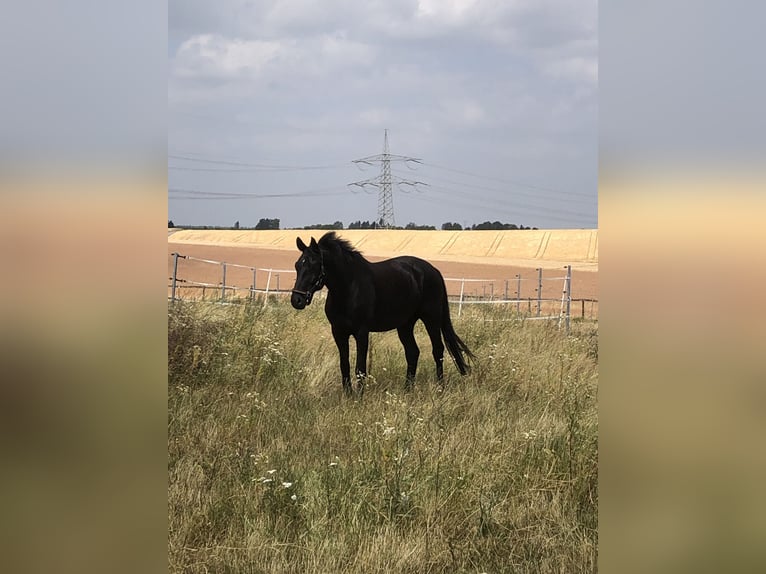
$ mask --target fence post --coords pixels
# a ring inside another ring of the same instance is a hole
[[[226,277],[226,263],[222,261],[222,281],[221,296],[221,300],[225,299]]]
[[[490,285],[490,301],[494,301],[494,280]]]
[[[280,292],[280,275],[278,272],[276,275],[276,292]]]
[[[271,267],[268,271],[267,283],[266,286],[264,300],[264,309],[267,305],[268,301],[268,297],[272,272],[272,271]]]
[[[520,312],[521,287],[521,276],[520,274],[516,274],[517,280],[517,313]]]
[[[509,281],[507,278],[505,281],[505,293],[504,298],[507,302],[508,298],[509,282]]]
[[[567,278],[566,280],[567,284],[566,291],[567,289],[566,306],[566,331],[568,335],[570,331],[571,307],[571,265],[567,265]]]
[[[178,258],[179,254],[174,252],[173,254],[173,270],[171,288],[171,301],[175,302],[176,298],[176,292],[177,272]]]
[[[538,274],[538,286],[537,293],[538,295],[537,300],[537,316],[539,317],[541,314],[542,289],[542,268],[537,268]]]
[[[461,315],[463,302],[464,289],[465,283],[465,279],[462,279],[461,282],[460,296],[459,300],[458,317],[462,316]]]
[[[256,289],[256,277],[257,279],[256,272],[257,272],[256,268],[252,268],[253,274],[253,281],[251,294],[251,298],[254,302],[255,301]]]

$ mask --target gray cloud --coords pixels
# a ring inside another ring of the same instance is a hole
[[[452,219],[476,223],[490,218],[543,227],[584,227],[596,225],[597,99],[597,68],[596,2],[417,1],[375,2],[336,1],[229,2],[169,2],[169,153],[193,152],[198,161],[170,159],[170,188],[238,192],[301,192],[327,186],[344,192],[346,183],[375,174],[356,172],[350,160],[380,152],[383,129],[389,129],[392,152],[422,157],[427,164],[411,176],[432,184],[423,194],[394,196],[398,222],[441,223]],[[170,215],[177,223],[254,224],[261,217],[281,217],[284,225],[303,225],[322,221],[368,219],[375,217],[376,198],[347,194],[329,203],[324,199],[197,201],[175,199],[171,192]],[[221,159],[302,167],[329,164],[340,166],[322,171],[199,171],[219,164],[205,164],[199,159]],[[495,180],[443,171],[444,166]]]

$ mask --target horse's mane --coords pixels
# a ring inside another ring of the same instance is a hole
[[[322,236],[318,242],[319,246],[327,250],[339,252],[343,257],[352,260],[364,259],[362,253],[353,247],[353,245],[346,239],[339,237],[334,231],[330,231]]]

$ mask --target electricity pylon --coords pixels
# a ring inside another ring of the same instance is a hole
[[[410,163],[422,163],[421,159],[389,153],[387,128],[384,132],[384,140],[383,153],[355,160],[351,163],[371,165],[378,162],[381,164],[381,173],[376,177],[347,184],[351,186],[357,186],[369,193],[366,188],[367,186],[377,188],[379,192],[378,205],[378,213],[375,227],[390,228],[395,227],[395,221],[392,190],[394,183],[398,186],[408,186],[419,191],[416,185],[428,185],[423,182],[403,179],[397,176],[392,176],[391,169],[391,161],[403,162],[409,167]]]

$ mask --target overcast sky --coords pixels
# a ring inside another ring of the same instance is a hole
[[[598,113],[598,29],[596,1],[536,0],[280,0],[170,0],[168,16],[168,159],[169,217],[177,224],[254,226],[261,217],[280,218],[282,228],[339,221],[372,220],[377,217],[377,189],[361,190],[348,184],[379,175],[379,163],[360,170],[351,160],[382,153],[384,129],[388,129],[390,153],[422,159],[422,164],[392,163],[393,177],[424,183],[417,186],[393,186],[396,225],[458,222],[464,225],[494,220],[544,228],[591,228],[597,226]]]

